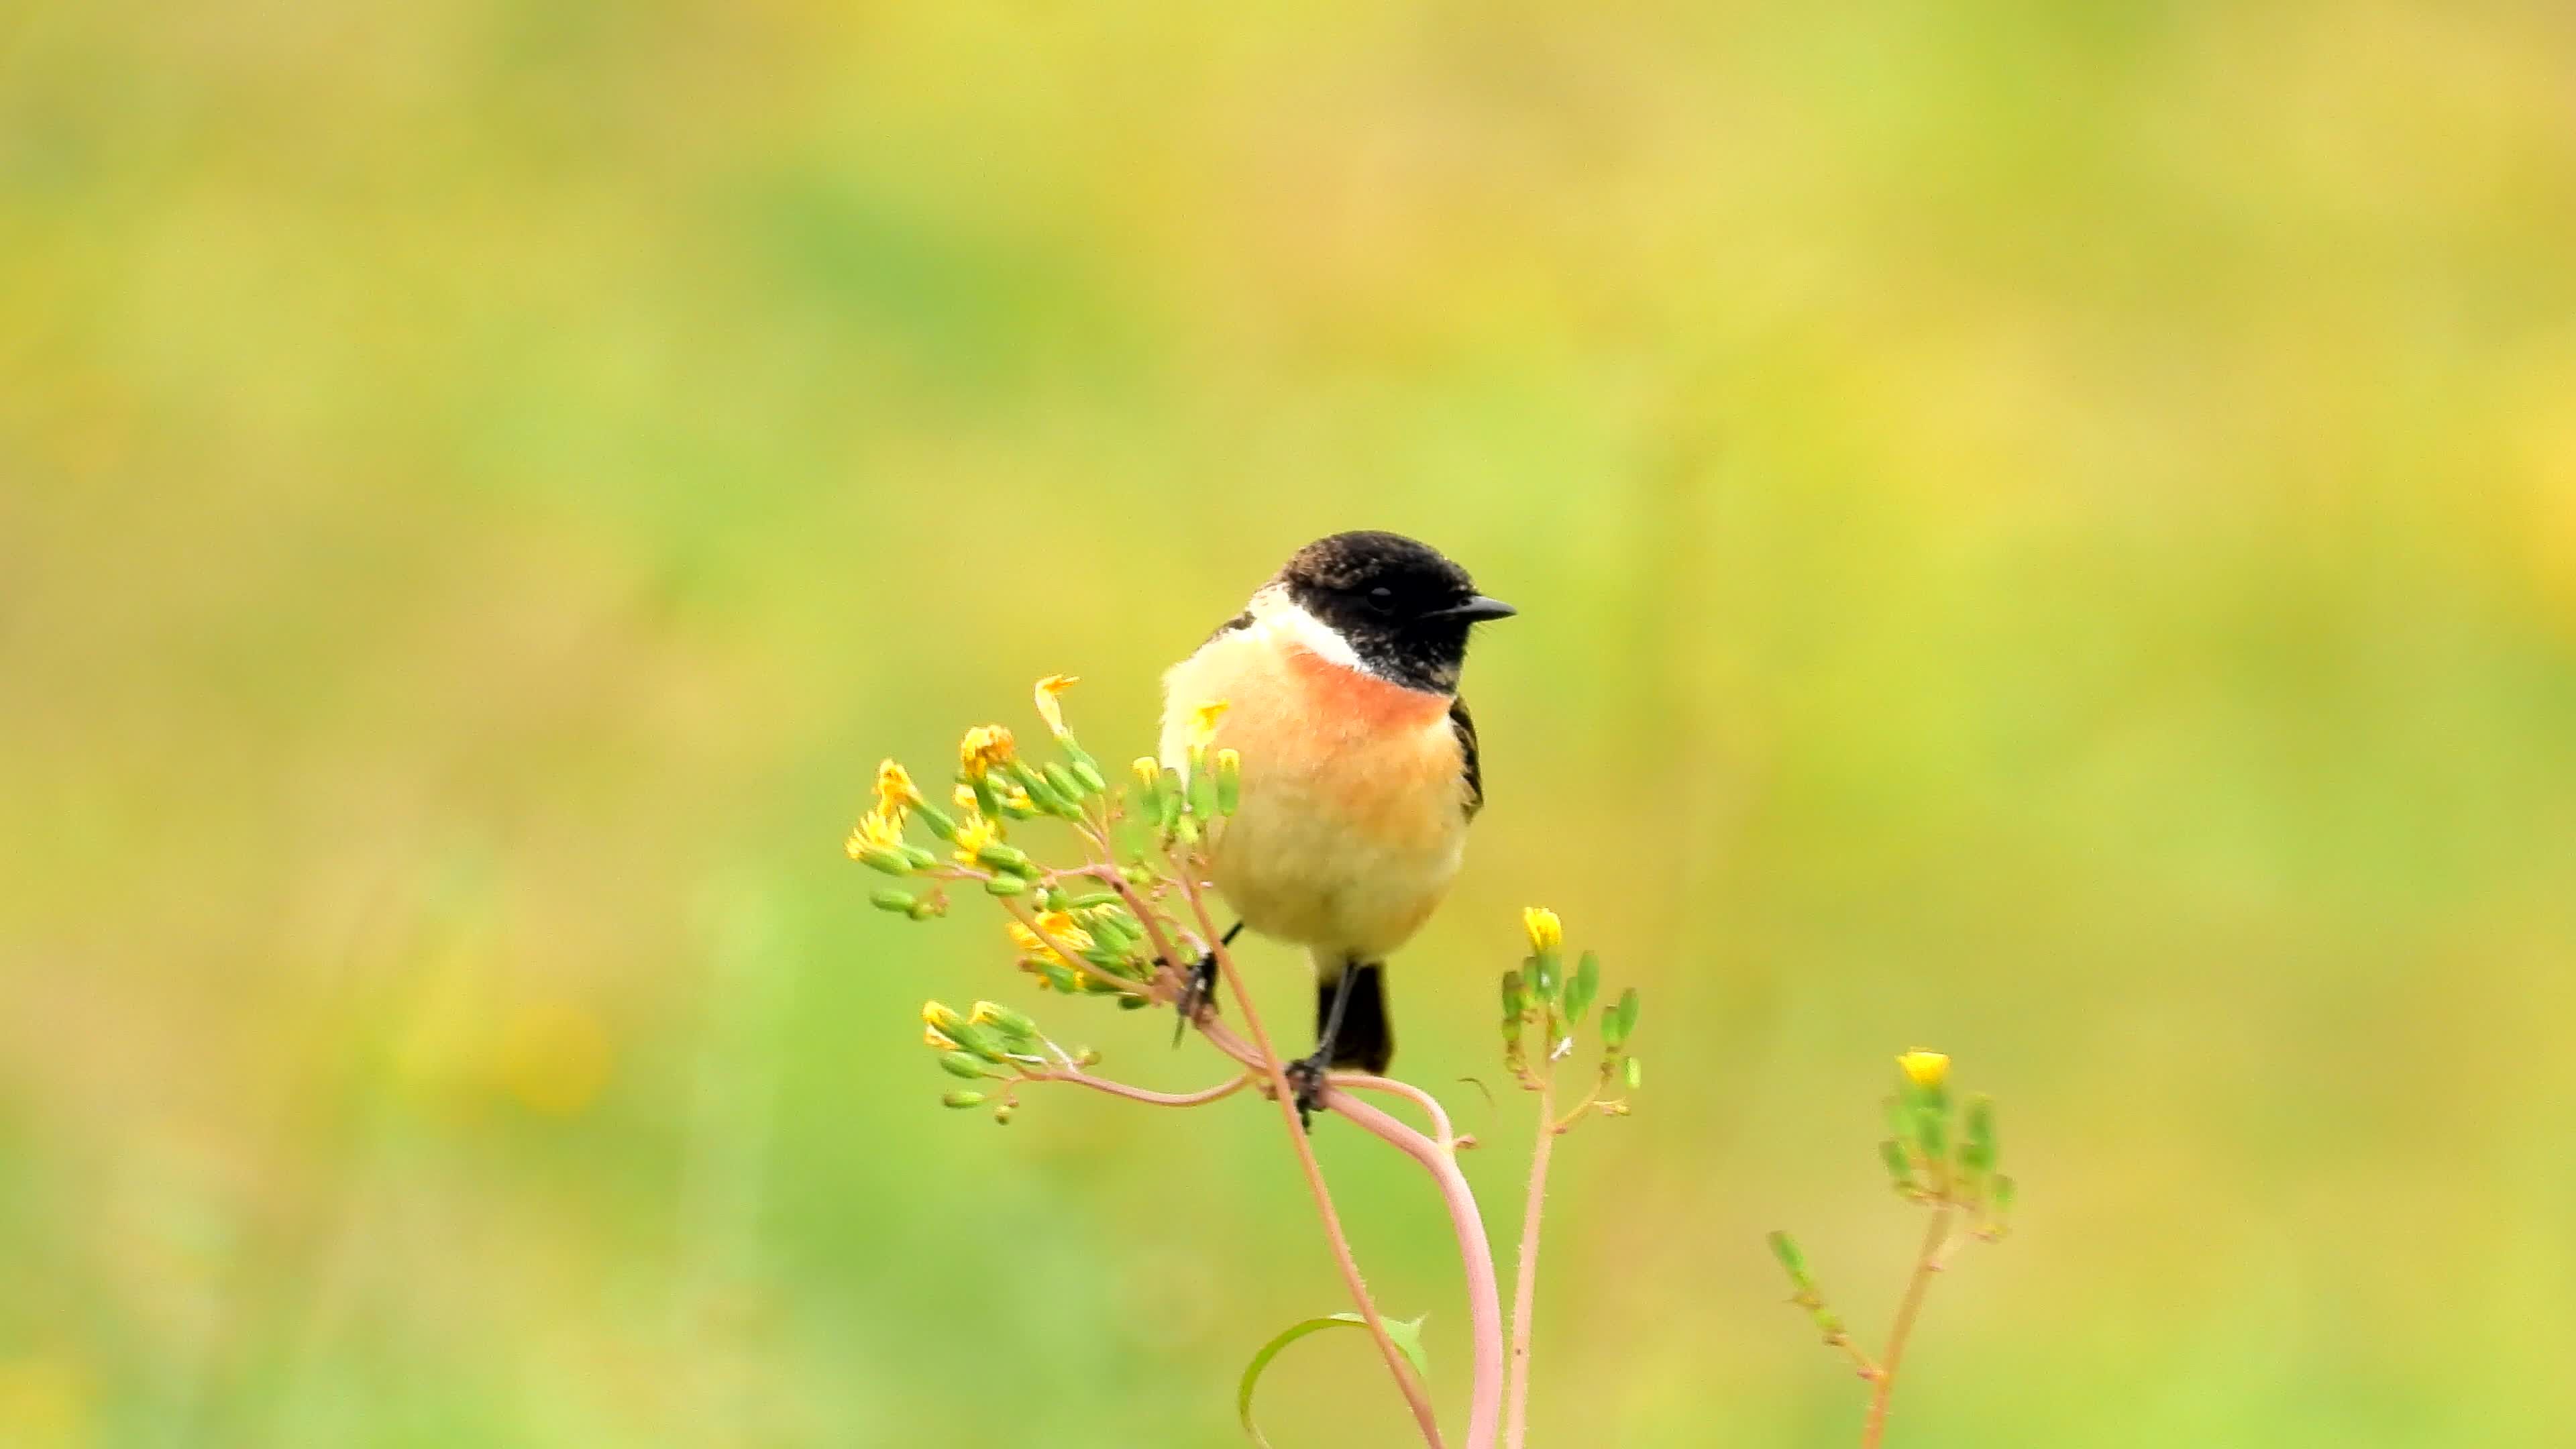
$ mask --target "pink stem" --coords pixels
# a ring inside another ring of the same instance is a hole
[[[1377,1092],[1406,1098],[1420,1107],[1431,1121],[1435,1140],[1445,1148],[1454,1147],[1458,1141],[1444,1107],[1428,1092],[1411,1084],[1394,1079],[1357,1073],[1333,1073],[1330,1085],[1348,1090]]]
[[[1502,1316],[1490,1242],[1471,1189],[1450,1151],[1385,1113],[1344,1093],[1337,1085],[1327,1090],[1323,1105],[1415,1159],[1432,1176],[1449,1211],[1460,1254],[1469,1306],[1474,1355],[1470,1415],[1464,1449],[1491,1449],[1503,1398],[1504,1362]]]
[[[1061,1070],[1028,1076],[1031,1081],[1069,1083],[1147,1104],[1182,1108],[1199,1106],[1222,1099],[1250,1085],[1251,1077],[1241,1075],[1212,1087],[1195,1092],[1178,1094],[1160,1092],[1090,1075],[1078,1070]]]
[[[1525,1442],[1533,1311],[1546,1182],[1555,1139],[1561,1129],[1554,1117],[1553,1062],[1549,1062],[1539,1084],[1539,1129],[1532,1159],[1518,1259],[1511,1331],[1508,1413],[1505,1442],[1507,1449],[1521,1449]]]

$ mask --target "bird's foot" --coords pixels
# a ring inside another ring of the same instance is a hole
[[[1203,1025],[1215,1018],[1216,1009],[1217,964],[1211,954],[1201,956],[1187,967],[1186,980],[1176,1001],[1179,1020],[1176,1026],[1174,1045],[1178,1046],[1191,1025]]]
[[[1301,1126],[1311,1132],[1311,1118],[1314,1113],[1323,1109],[1323,1099],[1328,1086],[1329,1060],[1320,1052],[1315,1055],[1290,1061],[1285,1065],[1284,1073],[1290,1086]]]

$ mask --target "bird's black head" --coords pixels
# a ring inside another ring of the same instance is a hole
[[[1363,531],[1335,534],[1305,546],[1285,564],[1278,579],[1292,601],[1340,635],[1371,671],[1416,689],[1455,692],[1472,624],[1512,616],[1513,607],[1478,593],[1465,570],[1429,546],[1410,538],[1386,532]]]

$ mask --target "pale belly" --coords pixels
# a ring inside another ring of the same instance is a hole
[[[1212,856],[1213,882],[1249,928],[1269,937],[1366,960],[1381,960],[1413,936],[1441,902],[1462,860],[1465,826],[1454,788],[1425,790],[1401,809],[1346,810],[1347,792],[1335,788],[1306,789],[1275,778],[1246,790],[1243,806],[1216,834]],[[1433,830],[1383,828],[1390,813],[1425,821],[1455,816],[1454,826]],[[1380,798],[1377,805],[1394,808],[1399,802]]]

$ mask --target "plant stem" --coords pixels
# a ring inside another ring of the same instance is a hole
[[[1159,1092],[1088,1074],[1077,1069],[1062,1069],[1044,1073],[1030,1074],[1027,1080],[1038,1082],[1061,1082],[1083,1086],[1109,1094],[1153,1105],[1182,1108],[1199,1106],[1225,1098],[1251,1084],[1251,1076],[1241,1075],[1212,1087],[1195,1092],[1179,1094]]]
[[[1898,1369],[1933,1276],[1939,1271],[1939,1257],[1947,1239],[1952,1209],[1946,1200],[1932,1209],[1931,1221],[1891,1329],[1889,1341],[1880,1361],[1862,1440],[1863,1449],[1877,1449],[1881,1443]]]
[[[1538,1131],[1531,1164],[1517,1265],[1511,1333],[1508,1412],[1505,1435],[1506,1449],[1521,1449],[1525,1441],[1533,1310],[1546,1183],[1554,1141],[1561,1130],[1554,1113],[1553,1082],[1554,1065],[1550,1060],[1539,1080]]]
[[[1458,1243],[1469,1306],[1474,1359],[1466,1449],[1493,1449],[1504,1396],[1504,1332],[1499,1291],[1491,1246],[1474,1195],[1450,1150],[1335,1087],[1326,1092],[1326,1107],[1414,1158],[1434,1178],[1450,1215]]]
[[[1411,1084],[1395,1079],[1358,1073],[1331,1073],[1331,1085],[1347,1091],[1373,1091],[1402,1097],[1413,1102],[1424,1111],[1432,1125],[1434,1140],[1444,1148],[1454,1148],[1459,1142],[1445,1108],[1428,1092]]]
[[[1465,1449],[1494,1449],[1504,1392],[1503,1324],[1491,1246],[1473,1192],[1456,1163],[1446,1117],[1429,1094],[1395,1081],[1354,1075],[1348,1085],[1364,1090],[1385,1086],[1426,1104],[1446,1140],[1436,1142],[1328,1082],[1323,1106],[1413,1158],[1432,1176],[1453,1221],[1469,1303],[1474,1359],[1469,1425]],[[1199,1033],[1217,1049],[1264,1078],[1290,1118],[1292,1132],[1346,1280],[1430,1444],[1442,1445],[1427,1402],[1387,1337],[1349,1253],[1300,1124],[1294,1123],[1293,1098],[1227,950],[1213,952],[1256,1040],[1249,1044],[1211,1017],[1198,1023]],[[1112,872],[1105,878],[1139,917],[1166,962],[1179,960],[1161,928],[1124,877]],[[1216,938],[1203,906],[1186,888],[1212,941]]]
[[[1413,1375],[1389,1333],[1360,1272],[1297,1108],[1282,1062],[1272,1048],[1229,951],[1222,948],[1194,884],[1184,876],[1184,889],[1201,918],[1208,945],[1239,1007],[1244,1025],[1271,1082],[1274,1099],[1283,1117],[1335,1259],[1351,1295],[1408,1404],[1428,1446],[1443,1449],[1437,1418],[1424,1387]]]

